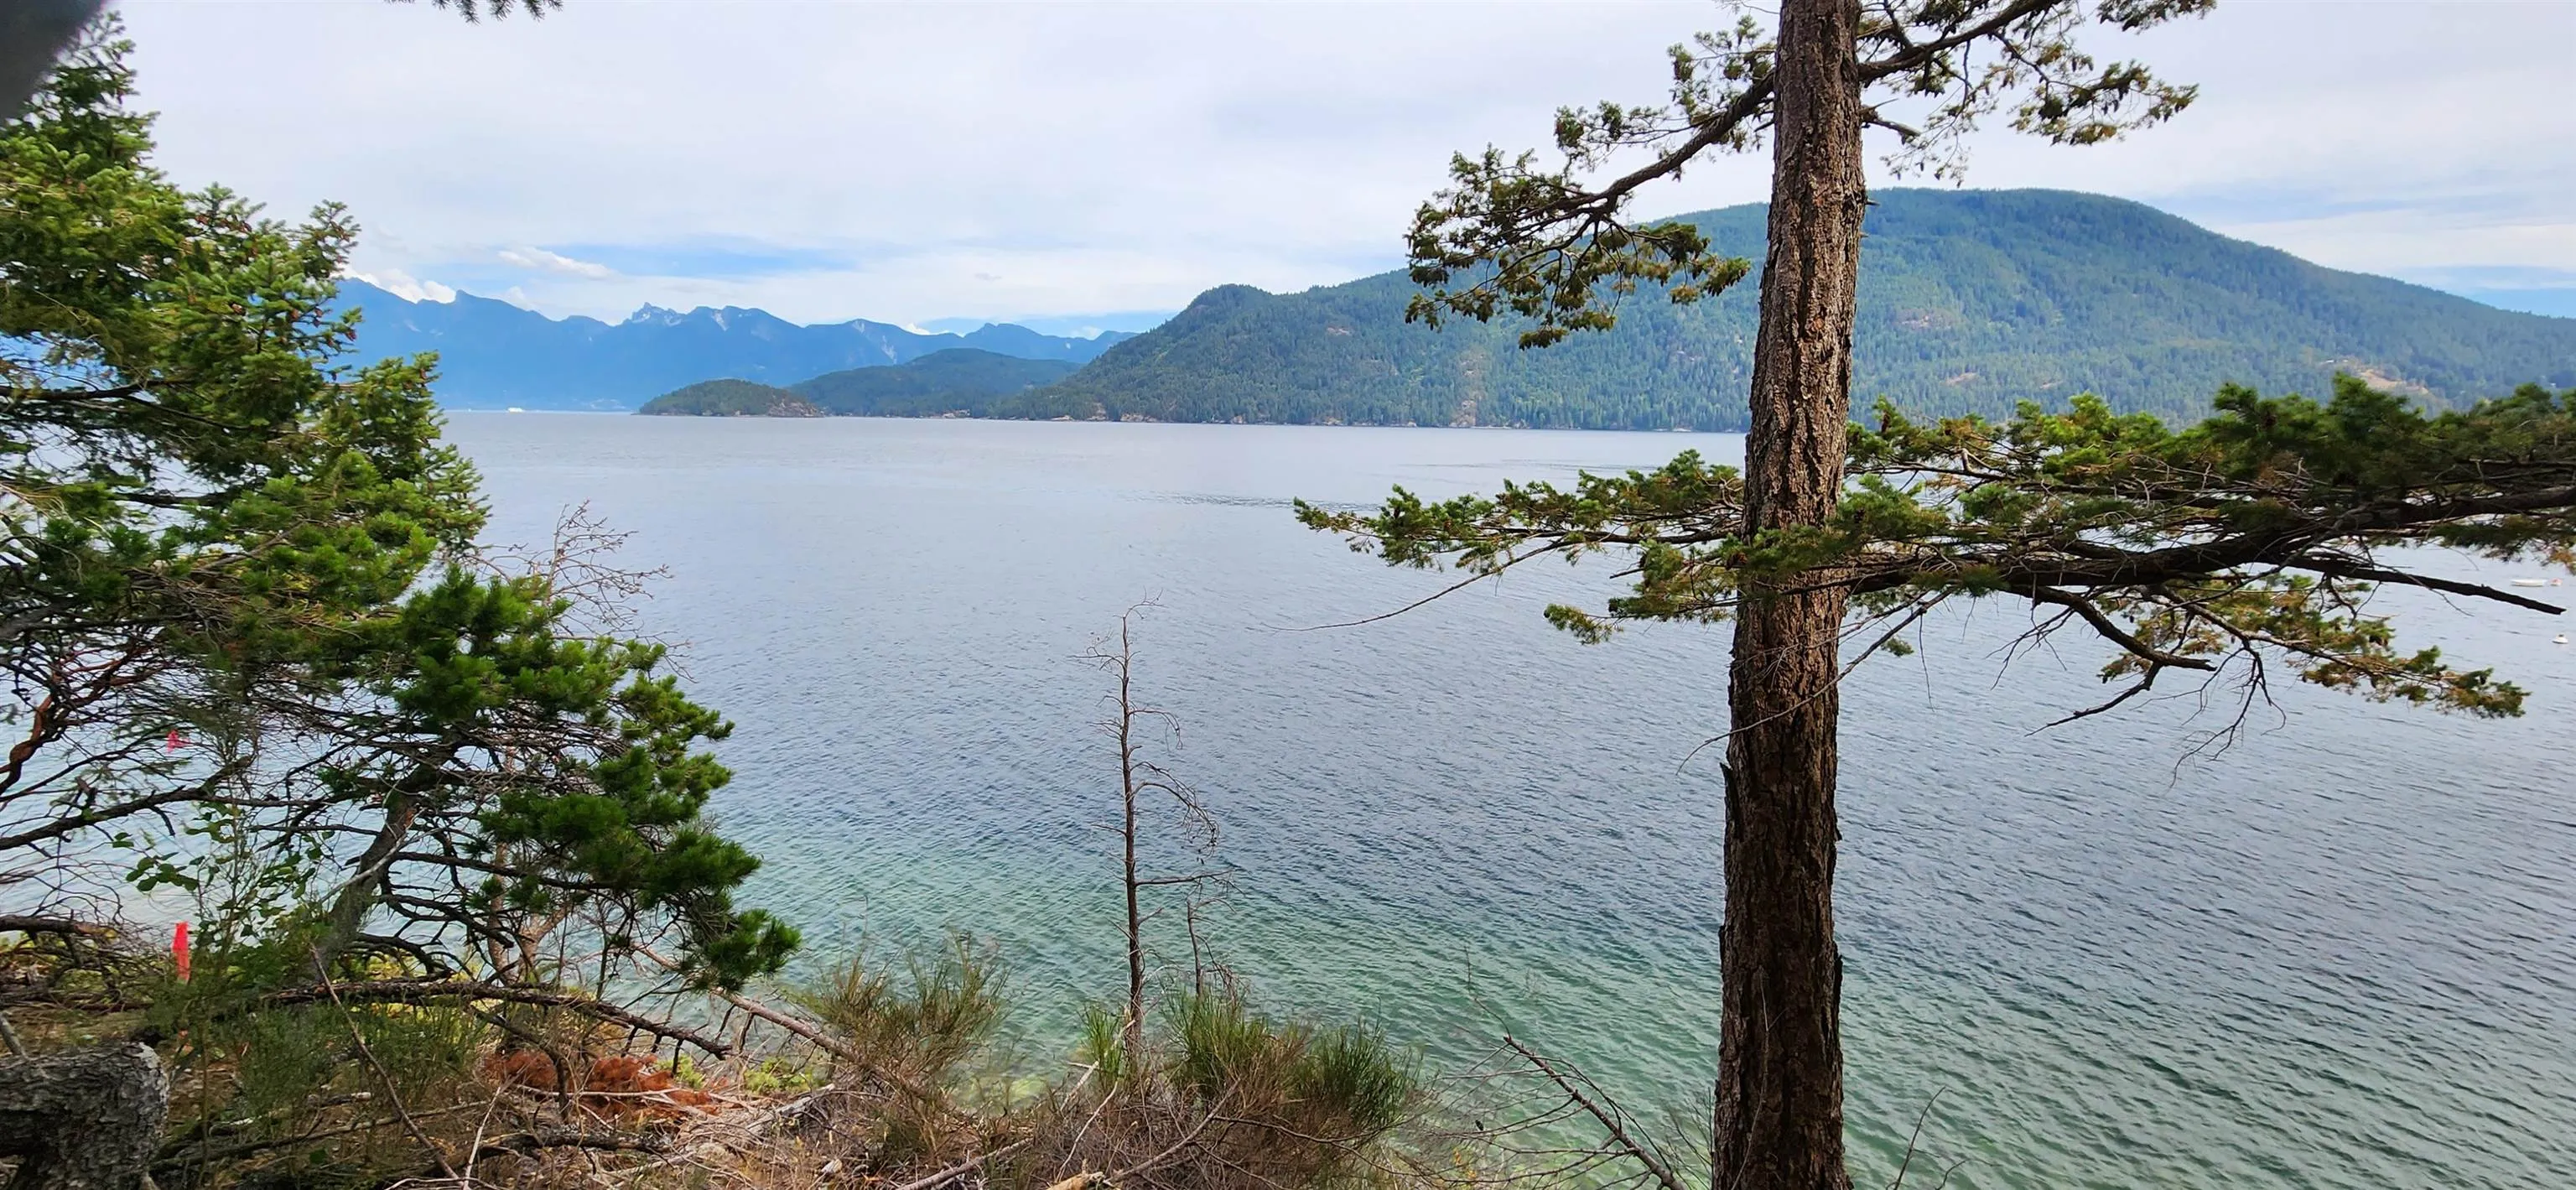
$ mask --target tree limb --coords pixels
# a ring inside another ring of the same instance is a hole
[[[612,1004],[571,993],[464,980],[401,980],[351,982],[284,989],[259,997],[262,1003],[281,1006],[332,1000],[415,1004],[445,1000],[492,1000],[563,1008],[695,1046],[715,1058],[731,1057],[731,1045],[679,1025],[650,1018]]]
[[[1505,1044],[1525,1058],[1603,1126],[1614,1143],[1648,1170],[1665,1190],[1692,1190],[1655,1154],[1631,1138],[1615,1112],[1597,1103],[1543,1058],[1507,1033],[1502,1037]]]

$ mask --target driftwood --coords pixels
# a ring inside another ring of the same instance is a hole
[[[0,1155],[20,1157],[19,1169],[6,1190],[134,1190],[147,1185],[148,1168],[161,1143],[170,1092],[168,1076],[158,1056],[146,1045],[132,1043],[18,1059],[0,1059]]]
[[[260,999],[264,1005],[278,1006],[329,1001],[343,1003],[425,1003],[446,1000],[494,1000],[561,1008],[689,1044],[719,1058],[731,1056],[734,1047],[686,1028],[574,993],[466,980],[434,978],[346,982],[291,988],[268,993]]]
[[[530,1156],[549,1149],[568,1148],[607,1152],[634,1152],[661,1154],[671,1151],[672,1143],[668,1138],[644,1133],[605,1131],[560,1126],[543,1127],[484,1140],[476,1146],[475,1158],[511,1155]]]
[[[99,939],[113,937],[116,932],[112,928],[67,917],[39,915],[0,914],[0,931],[53,934]]]

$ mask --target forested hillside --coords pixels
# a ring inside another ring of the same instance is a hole
[[[2120,408],[2194,419],[2223,382],[2321,394],[2340,369],[2439,403],[2501,394],[2524,382],[2576,385],[2576,320],[2507,312],[2395,280],[2322,268],[2279,251],[2227,238],[2134,202],[2066,191],[1880,191],[1868,221],[1861,281],[1854,402],[1863,409],[1882,394],[1919,413],[2008,412],[2018,400],[2099,392]],[[1741,429],[1755,321],[1758,275],[1717,298],[1681,308],[1643,290],[1628,301],[1615,330],[1528,352],[1515,347],[1519,325],[1466,323],[1435,331],[1402,319],[1413,286],[1398,272],[1288,295],[1231,285],[1208,291],[1165,326],[1112,348],[1074,377],[1009,404],[1014,415],[1220,421],[1623,428]],[[1764,207],[1751,205],[1689,215],[1723,250],[1761,261]]]
[[[694,383],[652,399],[637,411],[643,414],[697,416],[825,416],[824,411],[790,389],[737,378],[725,378]]]
[[[639,411],[646,414],[716,416],[936,416],[958,412],[974,416],[1012,416],[997,406],[1038,385],[1064,378],[1075,366],[1062,361],[1016,358],[972,348],[949,348],[896,365],[874,366],[833,372],[783,388],[735,378],[696,383],[653,399]]]
[[[1059,362],[1058,375],[1129,335],[1112,331],[1090,339],[1050,336],[1009,324],[988,325],[967,335],[918,333],[899,326],[862,320],[801,326],[757,309],[699,307],[686,313],[647,305],[615,325],[586,317],[552,319],[505,302],[460,293],[450,302],[413,302],[354,279],[342,281],[338,305],[364,311],[354,358],[364,362],[434,350],[440,357],[439,393],[443,403],[467,408],[626,409],[682,384],[723,375],[782,385],[838,370],[901,363],[946,349],[973,348],[1001,355]]]

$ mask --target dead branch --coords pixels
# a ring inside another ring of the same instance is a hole
[[[483,1142],[473,1157],[509,1155],[530,1156],[544,1150],[568,1148],[602,1152],[637,1152],[656,1155],[669,1153],[673,1146],[668,1139],[647,1133],[590,1130],[568,1127],[546,1127],[497,1137]]]
[[[811,1024],[740,994],[719,988],[714,990],[715,995],[752,1016],[777,1026],[853,1065],[863,1073],[898,1089],[924,1103],[935,1104],[941,1102],[942,1096],[915,1081],[882,1067],[854,1047],[831,1036]],[[649,958],[667,968],[676,970],[676,964],[648,948],[638,948]]]
[[[96,939],[114,938],[116,932],[110,927],[63,917],[32,915],[0,914],[0,931],[34,934],[45,933]]]
[[[1661,1159],[1630,1136],[1614,1108],[1606,1108],[1586,1094],[1545,1059],[1506,1033],[1503,1037],[1504,1043],[1528,1061],[1604,1127],[1612,1141],[1625,1153],[1647,1169],[1666,1190],[1691,1190]]]
[[[991,1161],[1008,1155],[1032,1143],[1032,1139],[1024,1139],[990,1151],[927,1176],[901,1185],[894,1190],[928,1190],[972,1171]]]
[[[458,1176],[443,1152],[422,1130],[405,1107],[392,1077],[374,1057],[356,1020],[341,1000],[327,973],[320,974],[323,989],[330,997],[348,1028],[357,1054],[375,1076],[387,1098],[387,1102],[405,1130],[431,1157],[438,1171],[446,1178],[454,1181]],[[321,966],[317,953],[317,968]]]
[[[281,1006],[326,1000],[415,1004],[440,1000],[501,1001],[562,1008],[695,1046],[719,1060],[732,1054],[732,1046],[689,1029],[578,994],[473,981],[443,979],[368,981],[285,989],[260,997],[262,1003]]]
[[[1937,1088],[1926,1101],[1910,1134],[1899,1167],[1887,1190],[1901,1190],[1916,1154],[1921,1134],[1931,1112],[1943,1092]]]

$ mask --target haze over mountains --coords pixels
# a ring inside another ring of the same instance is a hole
[[[1643,289],[1627,301],[1617,327],[1536,351],[1517,350],[1518,323],[1456,323],[1436,331],[1402,318],[1413,287],[1400,271],[1290,294],[1220,285],[1150,333],[1069,340],[1003,324],[964,335],[927,335],[872,321],[801,327],[754,309],[642,310],[622,323],[547,318],[505,303],[461,294],[452,304],[411,303],[360,282],[345,282],[344,299],[369,311],[359,339],[362,358],[431,349],[442,352],[441,398],[460,408],[626,409],[688,384],[725,379],[754,383],[674,394],[653,412],[933,415],[1225,422],[1740,430],[1756,319],[1757,278],[1689,307]],[[1888,190],[1876,194],[1863,255],[1854,399],[1863,410],[1882,394],[1919,413],[2007,413],[2017,401],[2098,392],[2119,408],[2193,420],[2222,383],[2322,394],[2338,370],[2444,405],[2502,394],[2525,382],[2576,387],[2576,320],[2510,312],[2387,278],[2327,269],[2125,200],[2065,191]],[[1765,208],[1750,204],[1689,215],[1723,251],[1761,261]],[[957,348],[976,350],[924,371],[887,368]],[[1054,369],[1015,368],[982,355],[1057,362]]]
[[[342,280],[340,303],[364,310],[355,357],[365,361],[432,350],[440,354],[439,398],[450,407],[609,411],[631,409],[674,387],[721,376],[786,384],[856,367],[904,363],[944,349],[971,348],[1011,357],[1083,364],[1131,333],[1110,331],[1089,339],[1046,335],[1012,324],[992,324],[968,334],[927,334],[867,320],[800,326],[758,309],[701,307],[684,313],[647,305],[615,325],[588,317],[551,318],[502,301],[459,292],[452,302],[410,301],[360,280]]]

